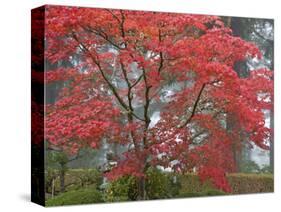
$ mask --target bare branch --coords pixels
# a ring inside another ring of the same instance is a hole
[[[119,45],[117,44],[109,38],[107,34],[101,30],[102,29],[96,30],[94,29],[89,26],[87,27],[81,26],[83,29],[96,35],[102,38],[110,44],[120,50],[125,49],[123,48]]]
[[[97,58],[95,58],[93,54],[91,52],[78,38],[75,33],[72,33],[73,38],[77,41],[79,45],[83,46],[83,49],[87,52],[94,63],[98,68],[98,69],[101,74],[103,78],[106,82],[116,98],[120,104],[126,111],[130,111],[128,107],[121,97],[119,95],[115,87],[107,78]]]
[[[203,83],[198,94],[192,109],[191,114],[181,126],[178,127],[181,128],[182,128],[186,126],[191,120],[194,116],[197,108],[197,106],[199,102],[204,89],[206,85],[206,83]]]
[[[139,83],[143,76],[143,74],[141,74],[137,80],[132,84],[131,85],[132,89],[134,87]]]
[[[150,103],[149,95],[150,89],[153,87],[149,85],[148,84],[146,74],[146,72],[144,68],[143,71],[143,75],[145,86],[145,97],[144,114],[145,123],[144,136],[143,141],[145,148],[147,145],[147,132],[149,125],[151,121],[149,115],[148,116],[148,111]]]
[[[164,61],[163,58],[163,53],[161,50],[159,54],[160,60],[160,61],[158,69],[158,73],[160,74],[161,70],[162,70]],[[159,39],[159,44],[162,40],[161,30],[159,28],[159,37],[158,35]]]
[[[120,24],[121,22],[118,16],[116,16],[110,9],[105,9],[105,11],[109,12]]]
[[[270,44],[272,45],[273,44],[273,40],[266,38],[259,32],[256,30],[253,31],[255,35],[256,35],[263,40],[264,40]]]
[[[121,65],[121,69],[125,80],[127,84],[128,89],[127,94],[128,104],[130,105],[128,105],[130,110],[129,113],[131,113],[134,117],[138,119],[138,120],[145,121],[145,120],[141,118],[134,113],[134,109],[132,103],[133,98],[132,93],[132,91],[131,93],[133,87],[132,86],[129,80],[127,75],[127,71],[122,61],[120,63]]]

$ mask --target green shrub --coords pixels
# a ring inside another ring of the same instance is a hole
[[[52,186],[53,180],[55,183],[55,179],[58,178],[59,174],[58,176],[58,171],[52,168],[47,168],[45,172],[45,184],[46,192],[47,192],[51,193],[52,191]]]
[[[260,170],[261,173],[271,173],[272,174],[273,173],[273,169],[272,166],[268,165],[263,166]]]
[[[85,187],[91,185],[95,185],[97,189],[102,183],[102,179],[103,180],[101,172],[95,169],[86,169],[81,172],[73,172],[73,175],[79,179],[81,187]]]
[[[179,183],[173,183],[173,179],[171,175],[164,173],[159,170],[150,168],[146,173],[146,178],[145,182],[146,194],[148,199],[160,199],[171,198],[177,195],[179,191]],[[132,200],[136,200],[138,196],[138,181],[136,177],[130,176],[126,176],[112,182],[108,186],[106,190],[105,196],[105,200],[110,202],[121,201]]]
[[[261,171],[258,164],[253,161],[249,160],[246,161],[241,164],[240,171],[244,173],[256,173],[261,172]]]
[[[173,182],[173,176],[166,173],[161,172],[160,170],[154,169],[149,169],[146,174],[146,189],[147,195],[149,199],[161,199],[170,198],[178,194],[180,184],[177,182]]]
[[[109,183],[108,187],[105,190],[105,196],[104,198],[106,202],[116,202],[121,201],[136,200],[137,196],[137,181],[135,177],[131,176],[126,176],[118,179]]]
[[[87,187],[88,186],[93,186],[97,189],[100,189],[99,188],[102,183],[103,178],[102,177],[102,173],[99,171],[95,169],[70,169],[66,171],[65,176],[65,185],[66,191],[76,190]],[[48,171],[46,175],[47,179],[46,180],[47,192],[50,192],[50,186],[51,184],[49,182],[51,178],[53,172],[56,173],[57,176],[58,174],[58,170],[51,169],[54,171],[49,173]],[[56,177],[55,182],[55,189],[56,193],[60,193],[60,181],[58,177]]]
[[[81,204],[98,203],[103,202],[102,195],[101,193],[94,188],[86,188],[88,189],[83,189],[79,190],[71,191],[66,192],[55,197],[47,200],[46,202],[46,206],[53,206],[68,205]]]

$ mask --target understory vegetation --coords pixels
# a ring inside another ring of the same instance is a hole
[[[46,204],[48,206],[70,205],[77,204],[97,203],[108,202],[133,201],[137,200],[137,179],[132,176],[126,176],[111,182],[104,181],[100,172],[95,169],[71,169],[66,172],[65,179],[65,192],[60,192],[60,180],[57,170],[48,170],[46,181],[51,180],[53,182],[48,184],[46,196],[47,197]],[[202,183],[196,174],[186,174],[182,175],[163,172],[155,169],[150,169],[147,171],[146,190],[146,198],[151,200],[156,199],[178,198],[191,197],[211,196],[235,194],[244,194],[262,192],[273,192],[273,175],[268,173],[261,173],[257,174],[253,173],[242,173],[228,174],[227,178],[230,184],[232,190],[231,193],[226,193],[215,188],[210,181]]]

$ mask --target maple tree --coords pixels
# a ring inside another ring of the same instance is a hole
[[[128,148],[126,152],[119,156],[117,165],[106,175],[108,179],[114,179],[126,175],[136,176],[139,180],[139,198],[145,199],[145,172],[150,167],[160,166],[184,173],[195,169],[202,181],[209,179],[218,188],[230,193],[230,188],[225,177],[226,173],[235,171],[236,167],[233,154],[233,148],[239,148],[241,140],[236,138],[244,135],[243,142],[251,142],[264,149],[269,149],[268,139],[271,135],[271,130],[265,126],[263,110],[270,109],[273,97],[272,71],[264,69],[252,70],[248,78],[239,78],[233,67],[236,62],[251,58],[260,58],[261,54],[255,45],[233,36],[231,30],[225,26],[219,17],[215,16],[116,10],[106,9],[93,9],[73,7],[50,7],[46,6],[46,27],[45,36],[47,48],[45,54],[47,60],[51,63],[58,63],[65,60],[73,62],[71,67],[63,67],[47,70],[45,83],[50,84],[58,82],[64,83],[56,102],[47,106],[46,117],[46,139],[51,145],[60,146],[68,152],[74,154],[81,148],[86,147],[99,148],[105,138],[108,143],[116,143]],[[152,123],[153,107],[161,104],[158,123]],[[230,115],[236,126],[229,127],[226,120]]]

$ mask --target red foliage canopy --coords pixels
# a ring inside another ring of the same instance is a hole
[[[224,173],[235,171],[235,162],[233,158],[233,148],[239,148],[241,142],[252,142],[262,148],[267,149],[270,130],[265,126],[263,110],[271,108],[273,96],[272,71],[266,70],[253,70],[250,77],[241,79],[233,69],[235,62],[244,60],[250,57],[262,57],[256,46],[237,37],[232,36],[231,30],[225,26],[219,17],[213,16],[100,9],[92,9],[72,7],[55,7],[51,6],[46,8],[46,58],[51,63],[62,61],[71,61],[72,67],[67,68],[63,67],[47,71],[46,83],[50,84],[59,81],[65,83],[57,101],[48,107],[46,118],[46,138],[51,144],[60,146],[74,153],[83,146],[99,147],[103,139],[127,147],[127,151],[120,157],[117,165],[106,175],[111,179],[129,174],[137,176],[143,176],[147,167],[158,166],[169,167],[176,171],[184,172],[196,169],[202,180],[210,178],[217,187],[226,191],[230,190]],[[160,105],[159,121],[155,124],[151,120],[156,105]]]

